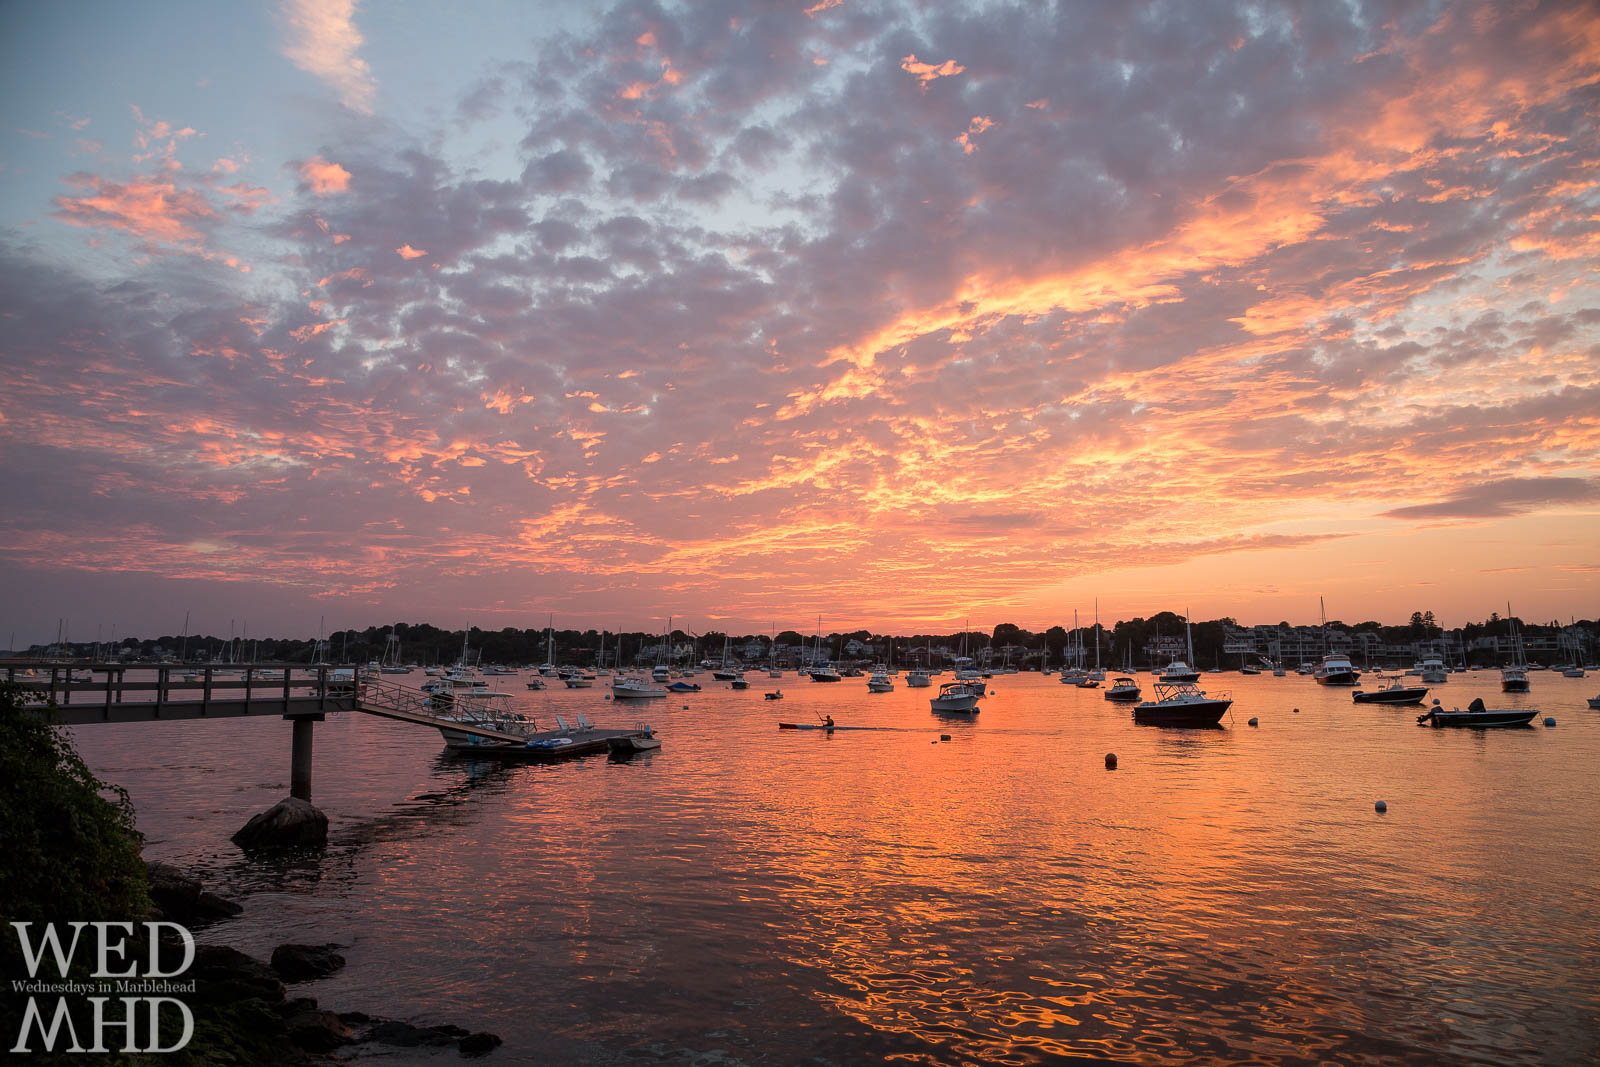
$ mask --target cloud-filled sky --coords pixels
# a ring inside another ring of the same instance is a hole
[[[265,5],[8,3],[0,12],[0,635],[41,640],[68,617],[73,636],[211,630],[245,618],[260,635],[390,621],[647,628],[670,613],[696,628],[931,628],[1054,623],[1098,601],[1107,620],[1169,609],[1258,621],[1314,621],[1322,595],[1332,618],[1395,621],[1424,608],[1448,622],[1512,607],[1530,619],[1594,615],[1600,581],[1600,15],[1590,3],[1044,3],[750,2],[413,5],[285,0]]]

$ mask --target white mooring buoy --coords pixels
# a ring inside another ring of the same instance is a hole
[[[1387,806],[1386,802],[1382,800],[1378,800],[1375,804],[1375,811],[1380,814],[1384,814],[1387,810]]]

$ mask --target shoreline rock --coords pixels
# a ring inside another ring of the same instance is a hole
[[[324,978],[343,968],[347,960],[335,950],[342,946],[334,943],[319,945],[286,944],[275,947],[271,957],[271,966],[284,981],[292,983]]]
[[[500,1037],[486,1032],[472,1032],[453,1024],[422,1025],[355,1012],[338,1013],[321,1007],[314,997],[288,997],[280,961],[296,960],[304,953],[312,960],[340,959],[335,945],[309,946],[288,944],[275,949],[271,965],[230,947],[210,945],[197,946],[195,962],[188,974],[196,979],[196,998],[190,1003],[195,1013],[195,1039],[189,1050],[203,1063],[297,1067],[340,1062],[329,1057],[337,1050],[352,1045],[375,1044],[401,1048],[456,1048],[462,1056],[478,1058],[502,1044]]]
[[[326,845],[329,821],[325,813],[306,800],[291,796],[285,798],[266,811],[254,816],[230,838],[238,846],[247,852],[305,848],[320,848]]]
[[[145,860],[151,901],[161,913],[161,917],[192,929],[227,919],[242,913],[243,906],[204,889],[201,880],[170,864]]]

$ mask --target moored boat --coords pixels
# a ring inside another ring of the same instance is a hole
[[[1355,690],[1352,695],[1354,703],[1394,705],[1413,705],[1422,703],[1430,690],[1426,686],[1406,686],[1401,678],[1395,678],[1390,684],[1380,689],[1371,691]]]
[[[1437,705],[1416,720],[1420,724],[1430,724],[1436,727],[1452,726],[1478,728],[1527,726],[1538,712],[1532,709],[1487,709],[1481,698],[1475,698],[1465,712],[1457,708],[1447,712]]]
[[[1133,709],[1134,722],[1145,724],[1171,726],[1215,726],[1231,705],[1231,699],[1226,693],[1211,697],[1191,682],[1170,683],[1163,681],[1155,684],[1155,700],[1138,703]]]
[[[661,740],[653,734],[652,728],[648,723],[638,722],[631,733],[620,736],[614,736],[607,739],[608,748],[612,753],[629,754],[637,752],[654,750],[661,748]]]
[[[1132,677],[1116,677],[1111,687],[1105,690],[1104,695],[1105,699],[1114,702],[1139,702],[1141,695],[1141,689]]]
[[[941,684],[938,695],[930,699],[931,711],[938,713],[975,714],[981,710],[976,703],[983,694],[980,686],[958,681]]]
[[[639,677],[629,677],[613,681],[612,694],[614,699],[637,699],[662,698],[667,696],[667,689],[654,686],[648,681]]]

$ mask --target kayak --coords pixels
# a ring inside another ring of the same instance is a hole
[[[778,722],[778,729],[831,731],[842,730],[873,730],[881,728],[866,726],[830,726],[820,723],[794,723]]]

